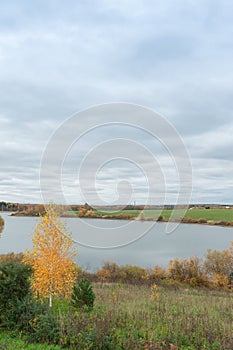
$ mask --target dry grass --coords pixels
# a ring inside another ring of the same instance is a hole
[[[115,284],[95,284],[95,291],[97,298],[97,305],[104,307],[108,310],[114,310],[114,321],[124,339],[123,333],[133,340],[140,339],[141,343],[153,345],[155,349],[161,346],[161,349],[169,349],[169,344],[173,344],[179,349],[217,349],[232,350],[233,346],[232,329],[233,320],[232,299],[232,292],[226,292],[188,289],[182,290],[169,290],[162,288],[158,288],[159,297],[155,300],[151,297],[151,291],[149,286],[130,286]]]

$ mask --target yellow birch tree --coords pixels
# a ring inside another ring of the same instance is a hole
[[[67,233],[65,226],[61,221],[59,216],[56,212],[54,205],[50,205],[45,215],[40,217],[40,220],[35,228],[35,233],[33,239],[33,248],[25,253],[23,261],[32,266],[33,272],[31,282],[32,288],[36,296],[49,298],[49,306],[52,307],[52,300],[54,296],[67,298],[71,295],[77,275],[77,266],[73,259],[78,254],[70,234]]]

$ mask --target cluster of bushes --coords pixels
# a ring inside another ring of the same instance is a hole
[[[210,286],[211,281],[210,281],[206,272],[204,269],[202,264],[199,258],[195,257],[191,257],[190,259],[178,259],[176,258],[172,260],[169,264],[167,273],[168,277],[176,281],[188,284],[195,287],[200,286]]]
[[[92,210],[93,209],[88,209],[84,207],[80,207],[78,211],[78,217],[86,217],[97,218],[101,216],[99,215]]]
[[[182,223],[189,223],[206,224],[220,226],[233,226],[233,221],[217,220],[209,220],[202,218],[197,219],[195,218],[187,217],[183,217],[181,220]]]
[[[95,277],[97,277],[97,280],[103,282],[120,282],[127,283],[140,284],[146,278],[147,274],[147,269],[136,266],[130,265],[119,266],[114,262],[110,262],[106,261],[101,269],[96,272]]]
[[[80,207],[78,211],[78,217],[85,218],[98,218],[111,219],[128,220],[132,219],[132,216],[129,214],[122,214],[106,215],[100,214],[91,209],[88,209],[84,207]]]
[[[223,251],[216,251],[208,250],[204,261],[196,257],[180,259],[176,258],[170,261],[167,269],[157,266],[153,268],[147,269],[141,267],[129,265],[121,266],[118,265],[114,262],[105,262],[102,268],[96,272],[96,274],[91,276],[93,279],[103,282],[119,282],[137,284],[142,284],[156,282],[162,282],[166,284],[184,283],[194,287],[202,286],[209,287],[217,287],[232,288],[233,280],[233,242],[231,247]]]

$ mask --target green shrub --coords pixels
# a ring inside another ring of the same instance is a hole
[[[31,269],[27,266],[21,263],[16,263],[12,261],[7,261],[0,264],[0,321],[3,327],[8,328],[12,328],[17,320],[18,314],[18,306],[30,292],[30,288],[29,277],[31,274]]]
[[[71,298],[71,302],[74,307],[81,309],[85,308],[88,310],[92,309],[94,304],[95,296],[91,283],[87,278],[86,276],[82,276],[80,280],[78,282],[74,287],[73,292]]]
[[[47,310],[47,304],[36,301],[33,297],[31,293],[29,293],[22,301],[18,301],[15,306],[15,312],[14,310],[15,318],[15,326],[18,330],[23,331],[27,333],[33,333],[34,331],[34,320],[36,320],[37,319],[39,315],[46,314]]]
[[[57,318],[52,312],[52,310],[48,309],[46,313],[42,313],[37,315],[32,321],[31,319],[31,329],[27,336],[27,340],[30,342],[46,343],[46,342],[50,344],[58,344],[59,342],[59,324]]]
[[[23,331],[27,333],[34,332],[33,324],[33,320],[46,313],[46,309],[45,305],[38,302],[34,299],[30,289],[30,285],[29,278],[31,274],[31,268],[28,266],[19,262],[14,262],[13,259],[0,264],[0,317],[1,327],[7,329],[11,329]]]

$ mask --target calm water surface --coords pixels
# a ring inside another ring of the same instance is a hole
[[[233,228],[186,224],[182,224],[170,235],[166,234],[166,223],[157,223],[153,225],[149,222],[122,221],[116,220],[107,220],[68,218],[63,220],[65,221],[69,232],[71,233],[78,246],[78,264],[85,268],[94,270],[100,267],[105,260],[115,261],[119,264],[133,264],[148,267],[152,267],[156,264],[166,267],[171,259],[177,257],[181,258],[196,255],[203,257],[208,248],[220,250],[228,248],[233,240]],[[35,225],[38,221],[38,218],[28,217],[15,217],[9,216],[9,213],[0,213],[5,221],[5,226],[0,239],[0,254],[11,252],[24,252],[26,248],[32,248],[32,239]]]

